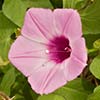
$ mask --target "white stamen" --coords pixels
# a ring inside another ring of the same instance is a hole
[[[67,47],[63,50],[68,50],[68,47]]]
[[[68,52],[71,52],[71,49],[67,47],[64,49],[64,50]]]
[[[45,50],[45,51],[48,55],[49,51],[49,50]]]

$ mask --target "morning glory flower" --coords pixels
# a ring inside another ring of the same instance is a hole
[[[81,20],[79,14],[76,10],[70,9],[56,9],[53,11],[49,9],[35,8],[31,8],[26,12],[25,19],[23,26],[21,30],[21,34],[15,41],[12,45],[9,52],[9,59],[13,65],[27,77],[29,82],[31,86],[34,91],[40,94],[47,94],[52,92],[64,85],[69,81],[74,79],[78,76],[80,75],[86,65],[87,57],[85,42],[84,38],[82,36],[82,27]]]

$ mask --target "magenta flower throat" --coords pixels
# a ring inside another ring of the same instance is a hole
[[[46,50],[46,51],[48,55],[49,56],[51,57],[49,58],[57,63],[60,63],[64,61],[66,59],[70,57],[71,51],[71,47],[69,45],[69,41],[66,37],[62,36],[58,36],[60,37],[54,37],[54,39],[50,41],[50,43],[48,45],[48,50]]]

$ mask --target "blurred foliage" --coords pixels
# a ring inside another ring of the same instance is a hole
[[[52,8],[52,6],[49,0],[5,0],[3,7],[3,12],[5,15],[6,16],[17,25],[20,27],[22,26],[24,18],[25,13],[28,8],[33,7],[38,7],[49,8],[47,7]]]
[[[50,0],[51,4],[53,5],[54,9],[57,8],[62,8],[63,6],[63,0]]]
[[[0,55],[3,60],[7,60],[8,52],[9,46],[10,48],[11,41],[10,37],[13,32],[14,32],[17,27],[17,26],[12,22],[4,15],[2,11],[0,11]]]
[[[2,10],[2,7],[4,0],[0,0],[0,10]]]
[[[47,95],[39,96],[38,100],[67,100],[65,98],[59,95],[51,94]]]
[[[0,0],[0,93],[3,92],[6,96],[12,98],[13,96],[13,100],[100,100],[100,8],[99,3],[100,5],[100,0]],[[20,33],[18,30],[22,27],[25,13],[30,7],[51,8],[49,9],[62,8],[72,8],[77,10],[80,14],[82,22],[83,28],[83,37],[85,37],[88,54],[88,62],[87,67],[80,76],[76,79],[67,83],[66,85],[62,87],[50,94],[41,96],[37,94],[33,91],[28,83],[26,78],[11,64],[10,63],[8,59],[8,52],[11,45]],[[0,96],[1,98],[1,93]]]

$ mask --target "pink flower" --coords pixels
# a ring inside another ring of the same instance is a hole
[[[27,11],[25,18],[24,24],[21,31],[21,34],[12,45],[9,54],[9,58],[10,60],[16,67],[19,70],[27,77],[28,77],[28,81],[31,85],[32,89],[36,92],[40,94],[47,94],[52,92],[60,87],[64,85],[69,81],[72,80],[78,76],[82,71],[86,65],[87,58],[87,54],[85,45],[85,41],[83,37],[82,36],[82,27],[80,17],[77,11],[72,9],[54,9],[56,10],[52,11],[49,9],[36,8],[32,8]]]

